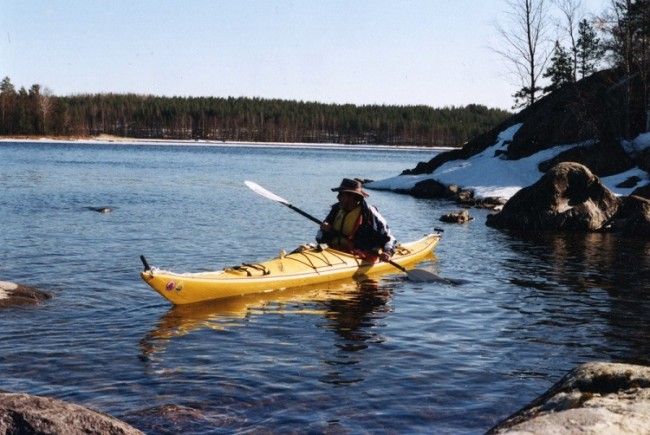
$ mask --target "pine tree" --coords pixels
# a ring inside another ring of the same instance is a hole
[[[14,85],[11,82],[9,77],[5,77],[0,84],[0,134],[8,134],[13,132],[15,113],[15,105],[16,93]]]
[[[5,94],[15,94],[15,88],[10,79],[8,76],[5,76],[3,80],[0,83],[0,93]]]
[[[609,21],[614,23],[609,30],[610,37],[607,43],[607,48],[612,57],[614,65],[622,69],[628,79],[638,77],[641,81],[644,95],[646,116],[646,130],[650,130],[650,0],[612,0],[612,16]],[[624,137],[632,133],[631,127],[632,123],[630,103],[633,97],[633,93],[630,80],[626,80],[626,98],[625,103],[626,111],[625,118]]]
[[[559,41],[556,41],[551,62],[551,64],[547,69],[543,76],[543,77],[551,80],[550,85],[544,88],[544,93],[550,93],[558,89],[563,85],[574,81],[574,77],[571,57],[567,51],[560,45]]]
[[[597,36],[595,31],[589,22],[584,18],[579,24],[578,38],[577,42],[578,72],[581,78],[587,77],[596,71],[596,65],[604,53],[600,40]]]

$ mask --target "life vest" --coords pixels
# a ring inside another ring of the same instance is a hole
[[[354,248],[353,241],[354,236],[362,222],[363,218],[361,211],[361,206],[357,206],[352,211],[347,212],[340,208],[337,213],[332,224],[332,228],[335,230],[336,234],[331,240],[330,244],[333,248],[345,251],[350,251]]]

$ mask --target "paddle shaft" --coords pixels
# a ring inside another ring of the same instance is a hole
[[[281,202],[281,203],[289,208],[294,211],[309,219],[318,224],[321,225],[323,222],[317,218],[302,210],[297,207],[293,206],[292,204]]]
[[[403,272],[407,274],[410,272],[404,267],[397,263],[392,260],[388,259],[389,260],[384,260],[388,263],[397,268]]]

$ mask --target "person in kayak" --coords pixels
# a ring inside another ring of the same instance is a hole
[[[337,192],[338,203],[334,204],[321,226],[316,238],[318,243],[325,243],[335,249],[352,253],[366,259],[378,257],[384,261],[388,260],[394,254],[395,239],[392,235],[387,223],[375,207],[368,204],[364,199],[370,195],[362,189],[362,183],[355,179],[344,178],[339,186],[330,190]]]

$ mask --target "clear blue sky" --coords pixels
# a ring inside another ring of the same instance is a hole
[[[504,0],[423,0],[419,1],[347,0],[238,0],[224,1],[192,0],[108,0],[0,0],[0,77],[9,76],[16,87],[39,83],[58,95],[104,92],[191,96],[243,96],[360,104],[423,104],[436,107],[474,103],[509,109],[516,88],[501,60],[489,47],[498,41],[493,27],[506,7]],[[585,9],[600,13],[609,0],[585,0]]]

